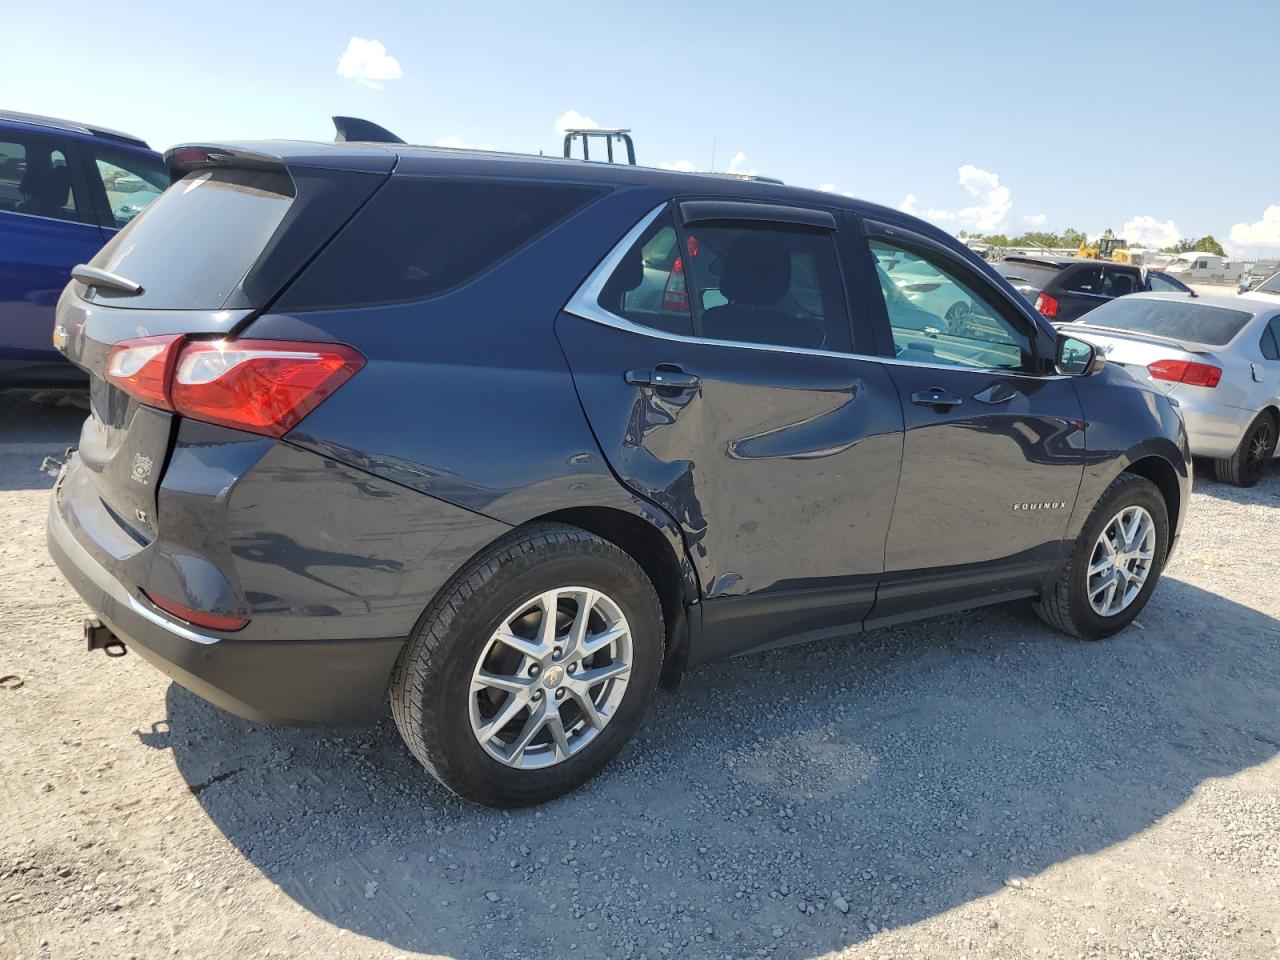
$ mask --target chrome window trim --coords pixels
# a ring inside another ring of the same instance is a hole
[[[1040,374],[997,368],[968,367],[948,364],[929,364],[875,355],[722,340],[673,333],[642,325],[604,309],[599,304],[599,298],[606,283],[625,255],[657,218],[668,209],[668,203],[664,202],[648,213],[615,245],[575,292],[563,309],[567,313],[582,319],[633,334],[666,341],[696,345],[708,345],[765,352],[869,361],[895,366],[990,374],[1040,380],[1064,379],[1064,374]]]
[[[30,219],[66,224],[76,225],[99,230],[100,226],[96,221],[92,222],[39,215],[13,210],[0,210],[0,214],[22,217]],[[114,227],[110,229],[119,229]]]

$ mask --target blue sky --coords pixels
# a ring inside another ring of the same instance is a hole
[[[640,163],[711,167],[755,171],[910,209],[950,229],[1115,228],[1147,242],[1212,233],[1240,252],[1280,251],[1280,118],[1275,77],[1280,58],[1280,3],[1274,2],[980,2],[729,3],[688,0],[683,3],[286,3],[222,0],[215,6],[135,2],[120,8],[65,2],[9,5],[0,60],[0,106],[122,127],[161,148],[187,140],[274,137],[332,139],[329,115],[342,112],[376,120],[411,141],[558,153],[557,121],[569,110],[604,125],[634,128]]]

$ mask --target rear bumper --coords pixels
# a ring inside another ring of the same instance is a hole
[[[1186,427],[1192,455],[1220,459],[1228,458],[1233,455],[1254,415],[1247,410],[1203,402],[1189,390],[1175,392],[1174,397],[1178,402]]]
[[[356,724],[370,722],[381,712],[391,671],[405,638],[357,640],[251,640],[201,635],[151,609],[130,587],[116,578],[77,541],[60,510],[56,486],[48,515],[47,535],[49,552],[63,575],[107,626],[126,645],[183,687],[224,710],[254,721],[279,725]]]

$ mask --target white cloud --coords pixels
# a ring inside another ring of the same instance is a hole
[[[1280,247],[1280,205],[1269,205],[1264,211],[1261,219],[1253,223],[1236,223],[1231,227],[1229,236],[1232,244],[1239,247],[1262,248],[1273,248]]]
[[[380,88],[380,81],[396,80],[402,76],[401,66],[396,59],[388,54],[385,47],[381,42],[353,36],[349,41],[346,49],[339,60],[337,71],[340,76],[374,88]]]
[[[958,209],[930,208],[921,211],[917,209],[918,199],[914,194],[908,194],[899,206],[903,211],[949,227],[985,233],[997,232],[1004,228],[1013,205],[1009,188],[1000,184],[998,174],[965,163],[958,170],[958,182],[970,196],[976,198],[980,202]]]
[[[471,145],[464,141],[460,136],[447,136],[438,141],[438,146],[459,149],[469,149]]]
[[[745,165],[747,160],[747,156],[743,151],[738,151],[733,155],[726,172],[751,176],[756,175],[758,171],[754,168],[750,169],[745,169]]]
[[[664,162],[659,164],[660,169],[683,172],[694,172],[696,168],[692,161],[686,159],[677,161],[673,163]]]
[[[822,192],[839,194],[839,195],[852,198],[854,196],[852,193],[840,190],[834,183],[825,183],[818,185],[817,190]]]
[[[1176,244],[1181,238],[1182,234],[1173,220],[1159,221],[1154,217],[1146,215],[1138,215],[1125,222],[1119,233],[1120,237],[1132,244],[1157,249]]]
[[[599,129],[601,125],[593,119],[585,116],[574,110],[567,110],[555,121],[555,128],[556,132],[563,135],[567,129]]]
[[[1047,215],[1043,213],[1026,215],[1021,218],[1023,224],[1032,227],[1043,227],[1047,221]]]

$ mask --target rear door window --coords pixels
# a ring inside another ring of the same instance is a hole
[[[1136,270],[1131,270],[1107,267],[1103,269],[1103,293],[1112,298],[1126,295],[1134,292],[1140,288],[1139,275]]]
[[[682,264],[694,308],[696,333],[708,339],[842,352],[853,351],[850,322],[833,232],[789,223],[728,221],[696,224],[688,228],[684,239],[689,261]]]
[[[1263,332],[1260,344],[1261,353],[1265,359],[1275,361],[1280,360],[1280,318],[1273,318]]]
[[[599,195],[598,188],[575,185],[483,179],[438,179],[403,176],[391,178],[286,292],[278,305],[283,309],[304,310],[413,301],[442,294],[472,280]]]
[[[54,142],[38,138],[26,138],[10,134],[0,141],[0,210],[74,222],[83,221],[82,208],[84,201],[73,188],[73,177],[67,149]]]
[[[1079,293],[1097,295],[1104,295],[1102,267],[1086,267],[1077,269],[1069,273],[1063,284],[1063,289],[1069,293]]]
[[[170,177],[163,163],[157,158],[108,150],[95,146],[92,151],[96,172],[104,188],[111,219],[104,226],[119,228],[125,226],[144,209],[159,197],[169,185]]]
[[[93,260],[92,265],[128,278],[142,285],[144,293],[126,298],[116,298],[98,288],[91,294],[95,299],[119,299],[121,306],[157,309],[219,309],[239,284],[280,224],[293,201],[293,183],[286,173],[232,168],[191,172],[151,204],[145,217],[135,220],[113,238]]]

